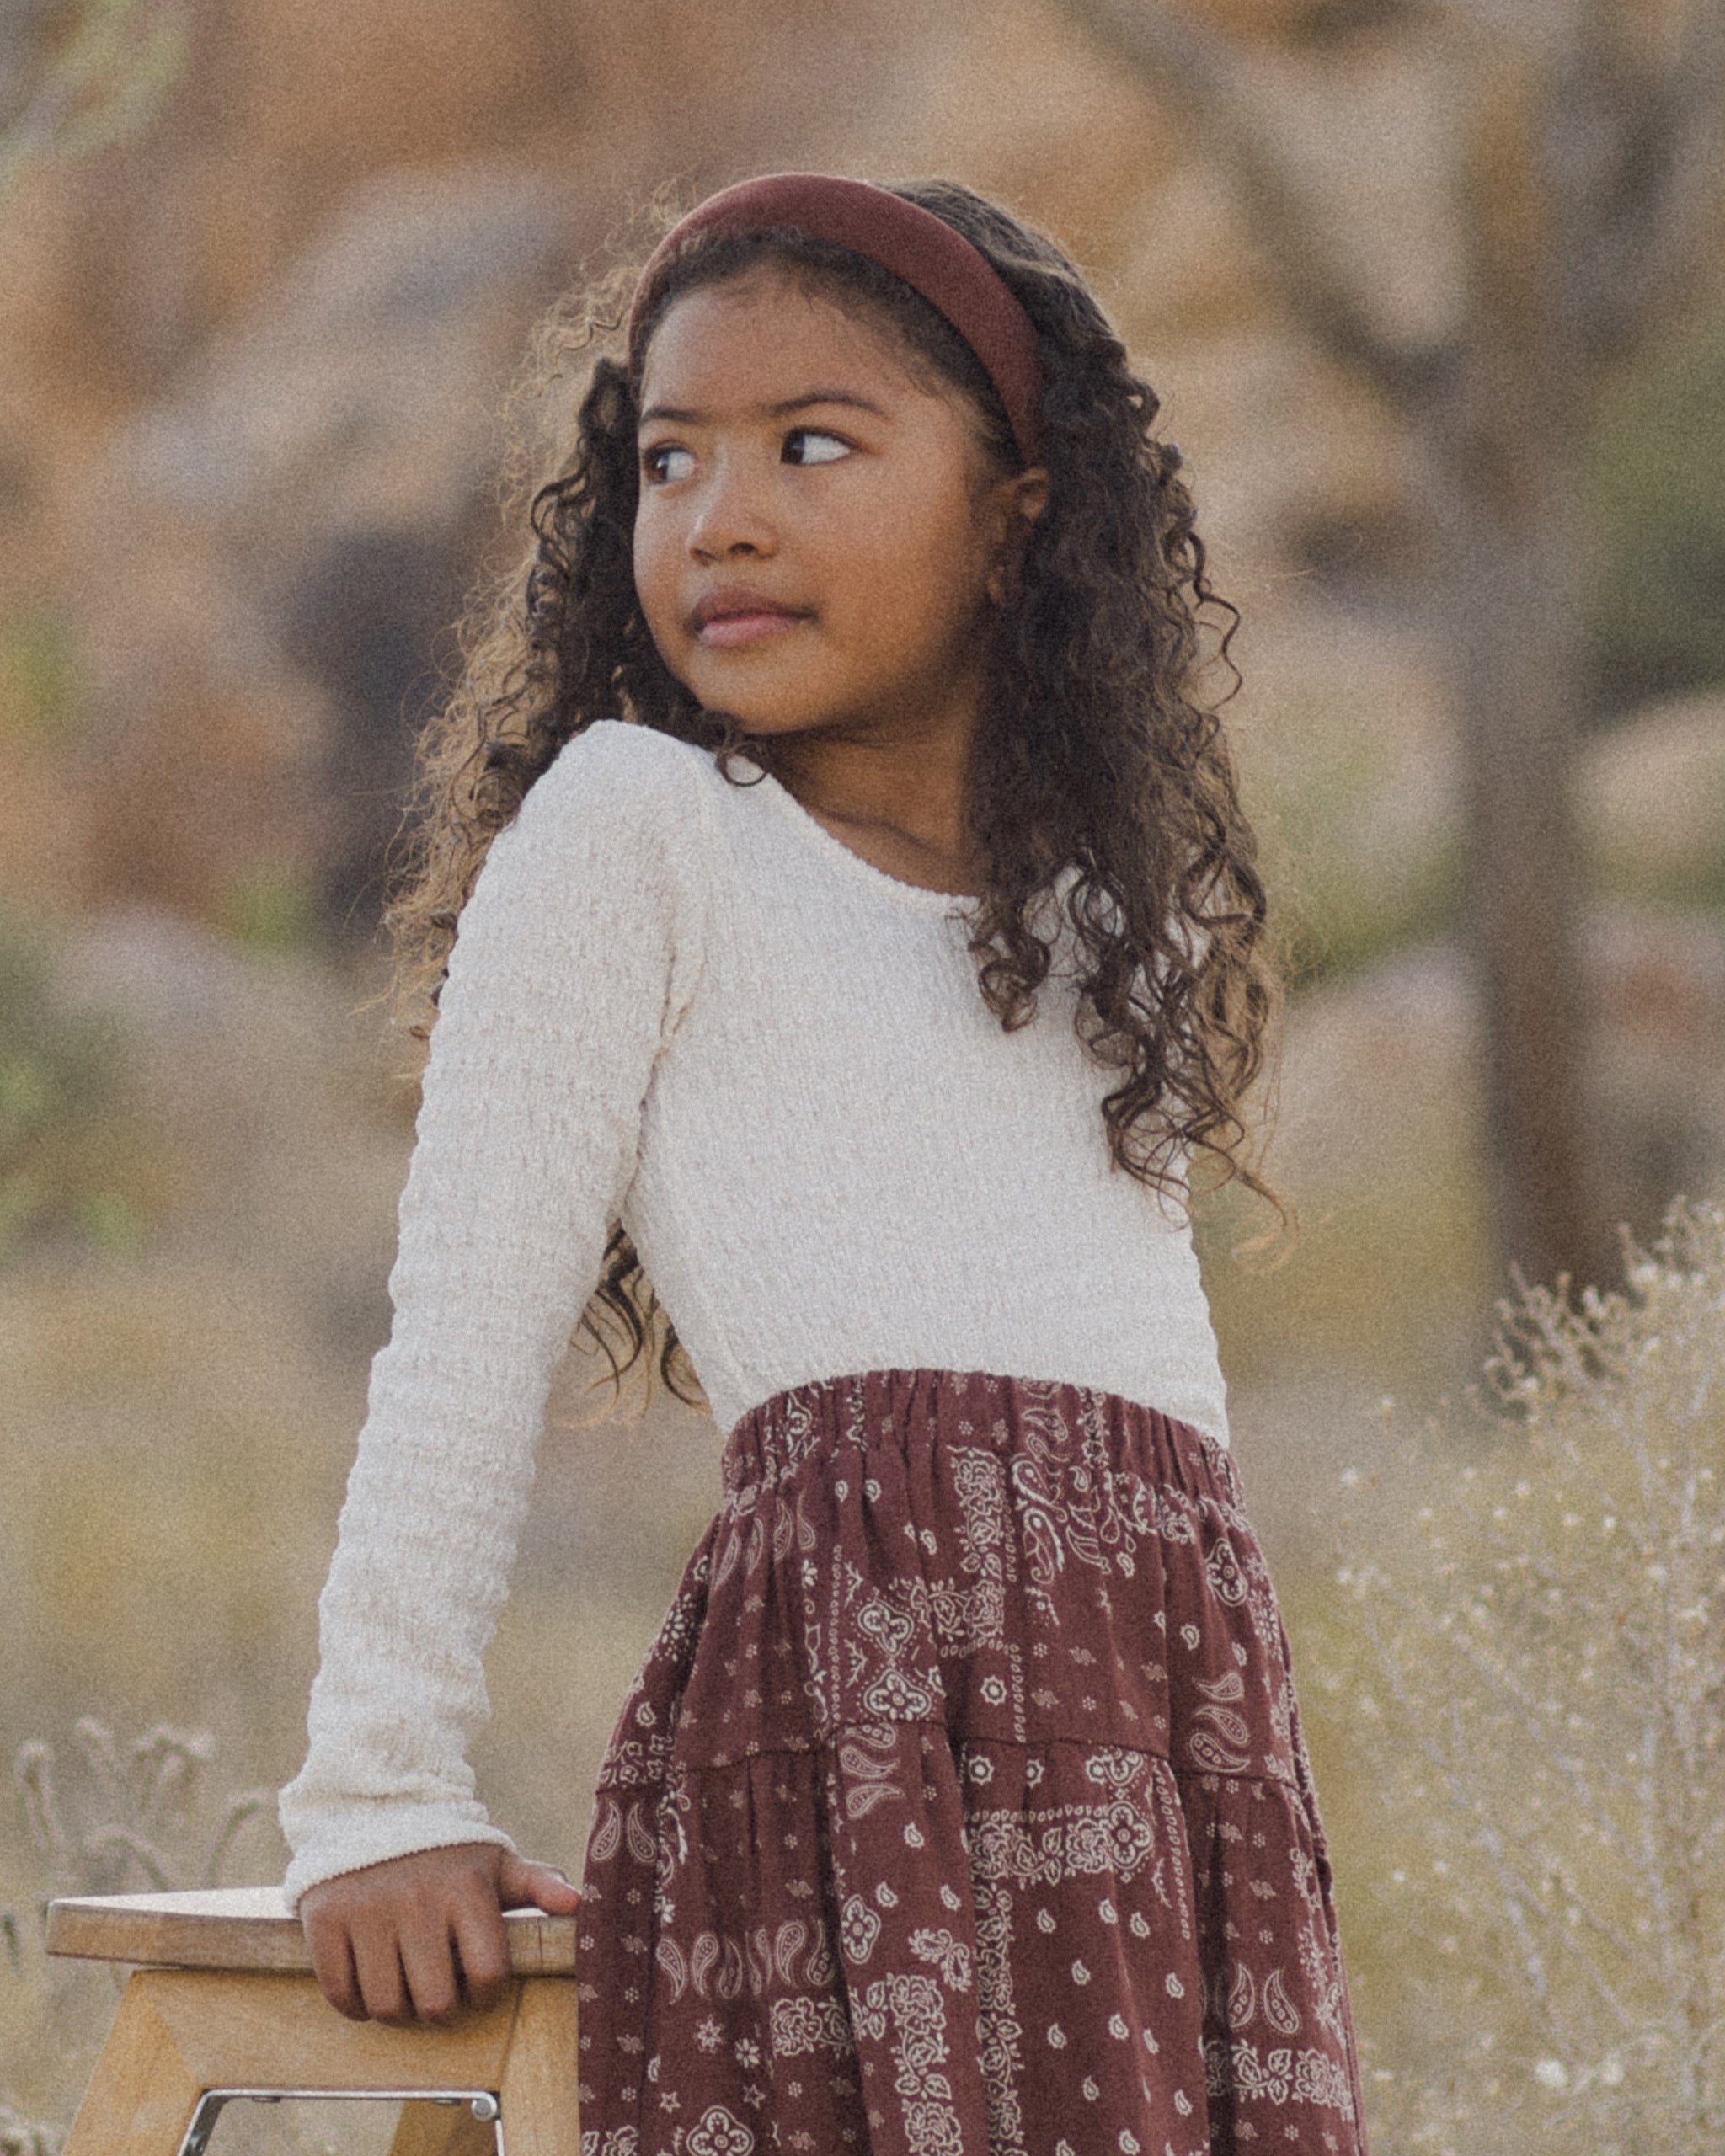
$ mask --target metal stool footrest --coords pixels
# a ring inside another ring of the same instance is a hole
[[[486,2090],[371,2089],[362,2089],[230,2087],[208,2089],[200,2100],[180,2143],[178,2156],[204,2156],[223,2108],[232,2100],[243,2100],[272,2105],[289,2100],[347,2101],[421,2101],[448,2105],[467,2104],[475,2121],[493,2125],[495,2156],[505,2156],[500,2104],[496,2093]]]

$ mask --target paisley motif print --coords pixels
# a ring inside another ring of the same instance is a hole
[[[1231,1454],[1189,1427],[1104,1392],[979,1374],[901,1369],[814,1382],[775,1396],[738,1422],[724,1454],[724,1502],[624,1707],[601,1775],[583,1886],[579,2094],[584,2156],[1087,2156],[1115,2150],[1146,2156],[1364,2156],[1359,2082],[1332,1885],[1280,1616]]]

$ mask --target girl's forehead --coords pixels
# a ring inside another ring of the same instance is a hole
[[[671,302],[652,334],[643,365],[641,400],[644,411],[659,403],[686,408],[697,403],[764,404],[819,387],[842,387],[902,396],[922,388],[895,334],[864,301],[849,307],[837,293],[807,286],[770,265],[761,264],[719,284],[697,286]]]

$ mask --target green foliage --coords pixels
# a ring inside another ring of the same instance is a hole
[[[0,622],[0,736],[42,742],[52,741],[67,733],[78,711],[75,663],[70,626],[60,613],[46,607],[35,606],[17,611]]]
[[[1725,586],[1725,310],[1716,310],[1685,329],[1626,380],[1605,408],[1589,447],[1585,472],[1588,526],[1593,540],[1587,606],[1596,696],[1605,712],[1621,712],[1656,696],[1725,681],[1725,616],[1718,600]]]
[[[136,1253],[162,1195],[148,1147],[131,1127],[119,1098],[123,1044],[110,1022],[66,1012],[53,995],[51,950],[45,937],[0,918],[0,1267],[19,1257],[29,1243],[59,1231],[99,1254],[124,1257]]]
[[[1378,2056],[1397,2060],[1371,2083],[1391,2146],[1453,2156],[1585,2148],[1595,2156],[1704,2156],[1725,2133],[1725,2004],[1715,1993],[1725,1942],[1725,1209],[1678,1204],[1651,1253],[1632,1251],[1626,1291],[1568,1299],[1538,1288],[1504,1307],[1501,1351],[1488,1369],[1494,1401],[1472,1433],[1429,1432],[1422,1447],[1387,1441],[1370,1476],[1350,1470],[1339,1595],[1311,1628],[1307,1696],[1315,1750],[1338,1761],[1352,1943],[1361,1942],[1358,2004]]]
[[[217,924],[227,936],[244,948],[264,953],[301,952],[313,947],[317,940],[318,922],[313,896],[306,874],[290,862],[259,865],[233,880],[222,894],[217,908]]]
[[[1280,696],[1273,724],[1262,723],[1241,745],[1245,801],[1259,839],[1279,963],[1291,987],[1302,991],[1356,975],[1397,953],[1434,938],[1455,925],[1463,891],[1464,851],[1461,826],[1453,812],[1416,776],[1423,751],[1354,695],[1306,691]]]
[[[1284,771],[1264,844],[1267,878],[1274,897],[1282,969],[1290,989],[1300,993],[1358,976],[1396,954],[1439,937],[1455,927],[1464,892],[1464,850],[1458,831],[1436,829],[1412,832],[1399,844],[1386,844],[1372,831],[1382,808],[1370,780],[1370,758],[1365,752],[1351,760],[1313,757]]]
[[[1364,887],[1357,863],[1339,849],[1327,850],[1316,833],[1313,842],[1303,849],[1294,878],[1299,888],[1284,932],[1284,974],[1290,988],[1299,992],[1357,976],[1386,959],[1452,930],[1459,916],[1463,885],[1461,847],[1453,840],[1409,850],[1406,872],[1394,888],[1379,892]]]

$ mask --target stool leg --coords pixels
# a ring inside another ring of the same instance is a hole
[[[577,1988],[570,1978],[556,1977],[523,1978],[518,2009],[504,2063],[500,2096],[505,2156],[580,2156],[577,2088],[579,2069]]]
[[[129,1980],[115,2018],[65,2146],[63,2156],[174,2156],[200,2095],[202,2088],[151,1998],[150,1972],[137,1972]]]
[[[493,2123],[475,2119],[467,2105],[445,2105],[422,2101],[403,2103],[398,2127],[390,2145],[389,2156],[493,2156],[496,2133]]]

